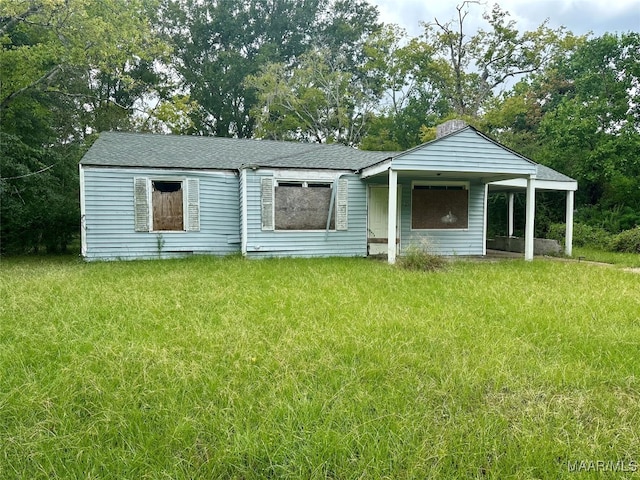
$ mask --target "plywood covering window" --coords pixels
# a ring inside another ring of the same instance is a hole
[[[272,177],[262,177],[260,181],[261,195],[261,220],[262,230],[291,231],[313,231],[328,230],[343,231],[348,230],[348,204],[349,180],[345,178],[339,178],[335,181],[317,180],[306,181],[281,179],[277,180]]]
[[[335,208],[331,209],[332,183],[296,182],[279,182],[275,188],[275,199],[274,203],[275,225],[275,230],[322,230],[326,229],[328,217],[330,213],[329,229],[335,229]]]
[[[134,177],[134,228],[136,232],[165,231],[190,231],[195,232],[200,231],[200,186],[199,179],[194,178],[180,179],[151,179],[147,177]]]
[[[412,190],[411,228],[415,230],[432,229],[468,229],[468,220],[469,198],[468,184],[457,183],[413,183]]]
[[[179,231],[184,230],[184,220],[183,185],[181,181],[152,181],[152,200],[153,222],[153,229],[159,231]]]

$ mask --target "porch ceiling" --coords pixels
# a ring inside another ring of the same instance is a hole
[[[485,183],[508,180],[522,180],[526,183],[526,178],[520,176],[516,176],[512,173],[506,173],[502,174],[483,172],[466,172],[441,170],[437,171],[423,170],[418,171],[414,170],[410,171],[398,170],[397,173],[399,181],[404,180],[413,180],[468,181],[477,181]],[[376,174],[364,176],[364,179],[373,183],[388,183],[389,175],[389,170],[385,170]]]
[[[536,178],[534,183],[537,190],[564,191],[576,191],[578,187],[577,181],[573,180],[569,181],[552,180]],[[500,193],[521,192],[526,191],[526,179],[510,179],[489,184],[489,193]]]

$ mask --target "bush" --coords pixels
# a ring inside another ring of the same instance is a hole
[[[630,253],[640,253],[640,225],[632,229],[624,231],[616,235],[611,239],[609,247],[612,251]]]
[[[419,271],[435,271],[443,269],[447,265],[447,260],[442,256],[431,253],[427,246],[410,245],[406,250],[405,254],[399,258],[398,263],[400,267],[408,270]]]
[[[612,237],[612,235],[604,229],[599,227],[595,227],[580,223],[574,223],[573,236],[573,246],[580,247],[592,247],[604,249],[609,248]],[[556,240],[564,244],[566,227],[564,223],[557,223],[551,225],[547,234],[547,238]]]

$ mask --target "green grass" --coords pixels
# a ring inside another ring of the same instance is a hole
[[[623,253],[607,251],[600,249],[584,247],[577,247],[573,249],[572,256],[574,258],[582,257],[586,260],[606,263],[610,263],[616,265],[635,268],[640,267],[640,254],[634,253]]]
[[[482,263],[456,262],[444,271],[432,273],[409,272],[367,259],[255,260],[203,258],[177,260],[86,264],[65,258],[2,260],[0,274],[0,479],[76,478],[151,479],[234,478],[418,478],[602,478],[602,472],[569,472],[568,463],[584,461],[640,462],[640,274],[574,262],[551,261]],[[631,474],[606,474],[609,479]]]

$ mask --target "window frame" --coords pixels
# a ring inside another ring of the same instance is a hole
[[[335,233],[349,230],[349,179],[343,176],[345,174],[332,175],[315,172],[317,174],[307,175],[297,174],[297,172],[276,172],[272,175],[262,176],[259,182],[260,187],[260,220],[262,232],[307,233]],[[303,188],[312,188],[319,186],[331,189],[331,196],[333,200],[333,213],[334,217],[333,228],[326,229],[326,225],[320,229],[275,229],[275,223],[276,209],[275,194],[277,186],[288,186],[299,186]]]
[[[149,178],[149,193],[150,227],[149,232],[154,233],[174,233],[187,232],[187,225],[188,221],[187,216],[187,208],[186,179],[182,178]],[[180,183],[180,191],[182,195],[182,229],[176,229],[166,230],[156,229],[154,223],[154,207],[153,200],[154,184],[155,182],[170,183]]]
[[[410,231],[415,232],[454,232],[467,231],[470,229],[469,224],[470,200],[470,181],[448,181],[444,180],[440,181],[422,180],[411,181],[411,197],[410,214]],[[413,210],[414,198],[413,194],[416,186],[452,187],[460,187],[467,192],[467,222],[466,227],[454,228],[413,228]]]
[[[278,229],[276,226],[276,187],[281,186],[307,188],[318,188],[317,186],[322,185],[331,190],[331,195],[334,195],[333,190],[335,187],[335,180],[328,180],[324,179],[316,180],[311,180],[289,179],[285,177],[281,178],[273,178],[273,231],[276,232],[294,233],[309,232],[336,232],[337,202],[334,197],[333,212],[333,216],[334,220],[333,224],[333,228],[311,229]],[[315,187],[309,185],[317,185]]]
[[[150,176],[138,176],[134,178],[134,217],[137,217],[137,209],[138,209],[136,196],[138,193],[136,189],[139,181],[144,181],[146,190],[147,224],[145,229],[140,228],[137,223],[138,219],[134,218],[134,231],[138,232],[170,234],[182,234],[200,231],[200,179],[191,177],[179,176],[168,176],[164,177]],[[161,230],[155,228],[153,214],[153,182],[180,183],[181,185],[180,189],[182,193],[182,229],[178,230]],[[190,195],[197,195],[197,199],[194,201],[192,206],[197,209],[195,213],[190,211]],[[189,192],[192,187],[195,192]]]

